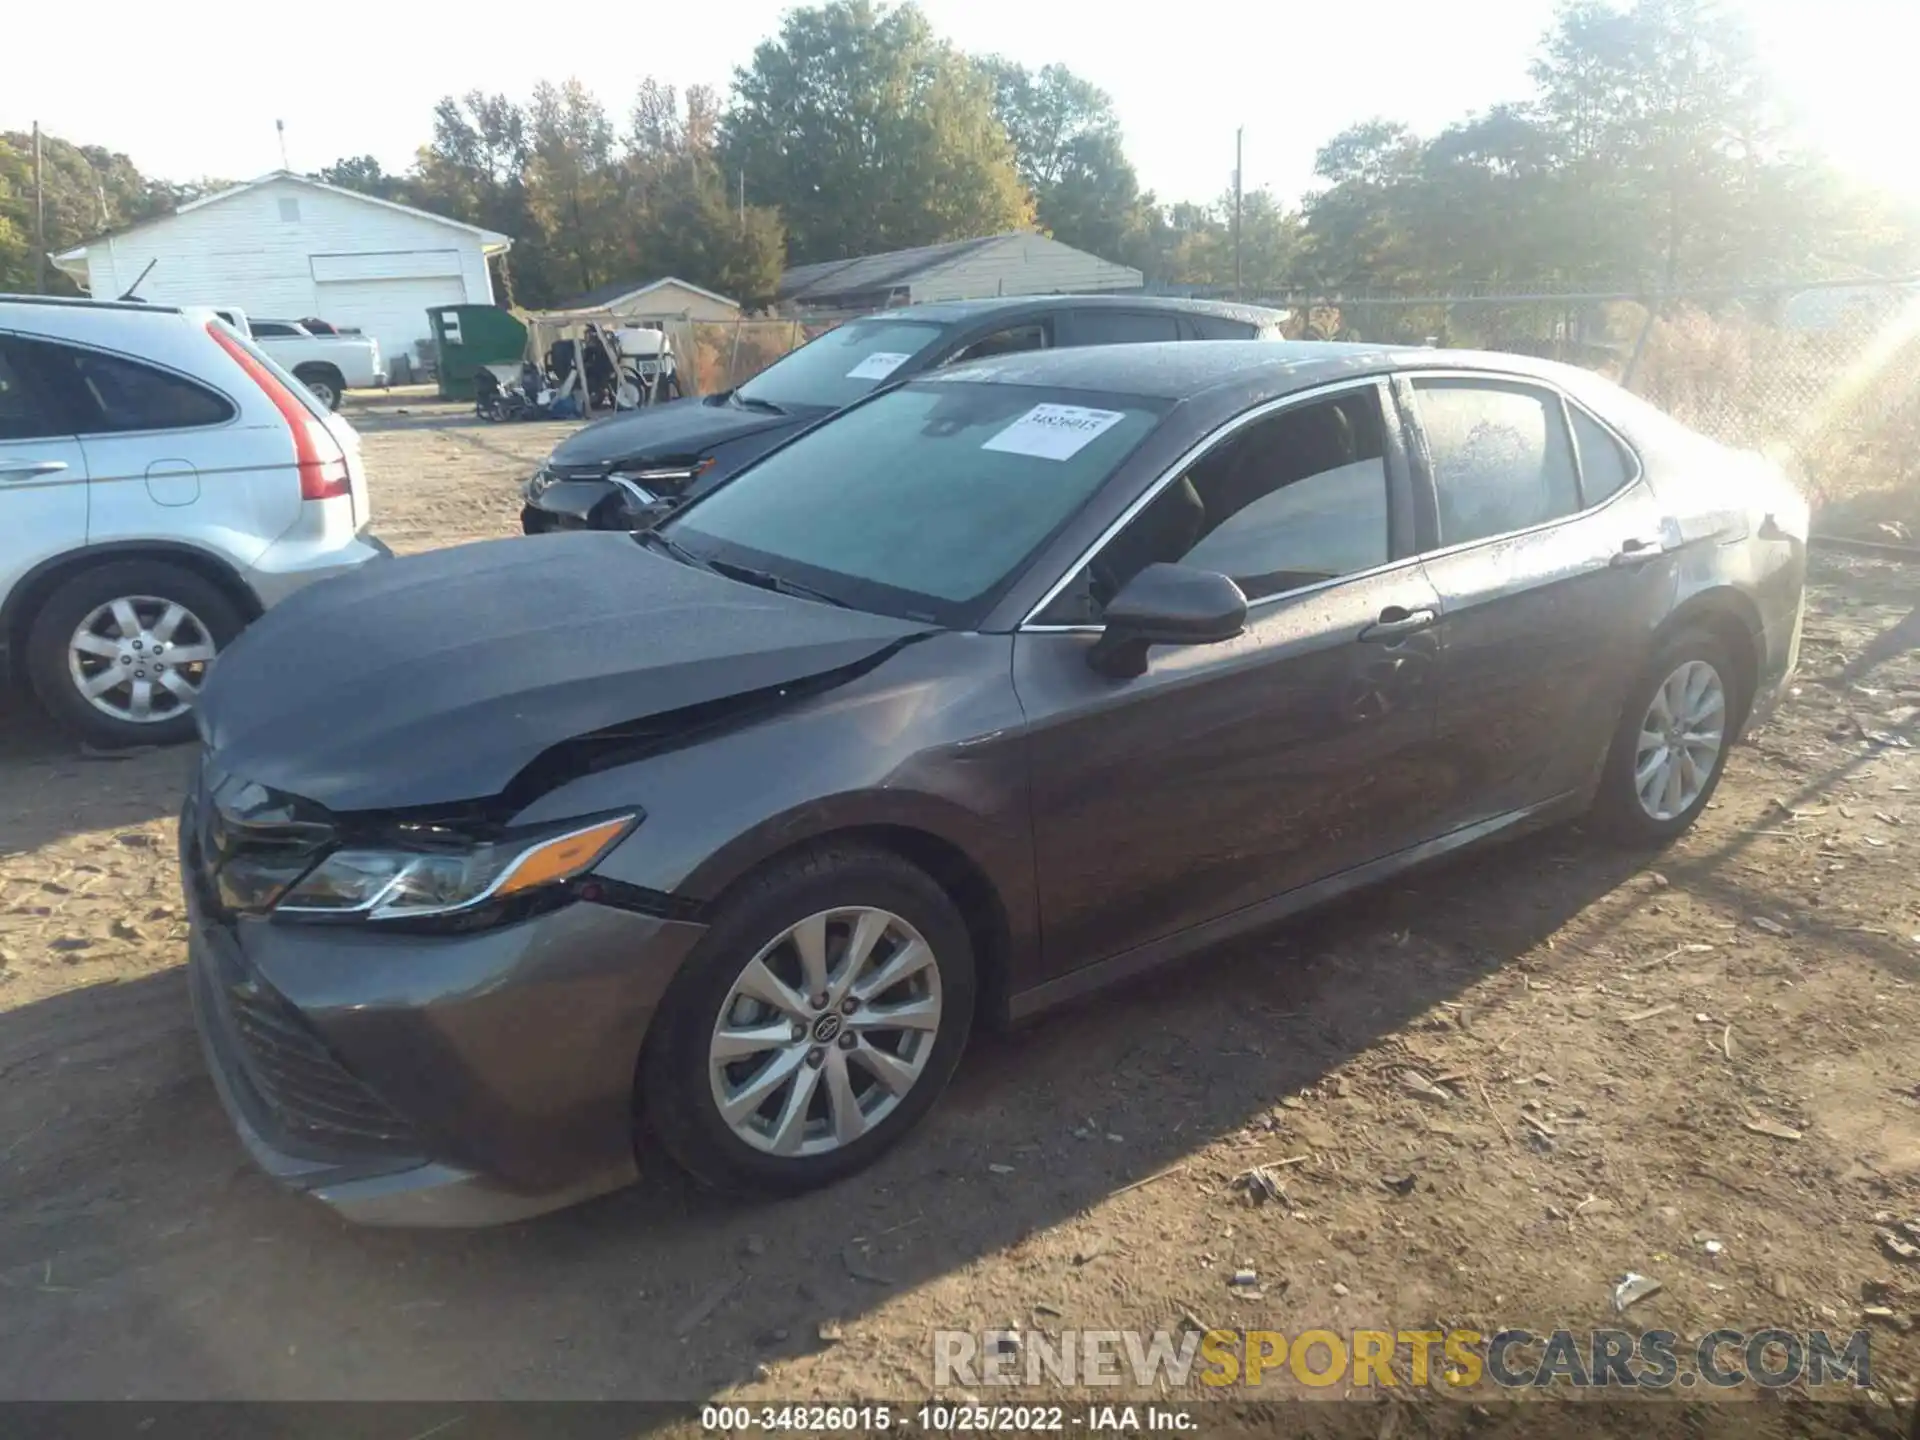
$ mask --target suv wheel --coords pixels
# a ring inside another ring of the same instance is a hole
[[[719,916],[669,991],[655,1022],[640,1076],[648,1118],[667,1149],[692,1175],[718,1188],[794,1193],[829,1183],[866,1166],[901,1138],[933,1104],[957,1065],[973,1017],[974,965],[968,931],[950,899],[924,872],[886,851],[835,845],[807,851],[752,878],[722,902]]]
[[[239,633],[243,622],[233,603],[213,584],[191,571],[160,561],[134,560],[102,564],[69,578],[54,591],[31,623],[27,644],[27,671],[36,695],[52,715],[100,746],[171,743],[192,738],[194,724],[191,712],[212,659]]]

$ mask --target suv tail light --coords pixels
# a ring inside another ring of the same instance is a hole
[[[351,483],[345,453],[330,431],[274,373],[261,363],[224,325],[214,320],[206,325],[207,332],[232,358],[275,406],[289,427],[294,441],[302,501],[351,496]]]

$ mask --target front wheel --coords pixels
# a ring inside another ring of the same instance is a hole
[[[811,848],[748,879],[722,902],[718,918],[674,982],[655,1020],[640,1078],[646,1112],[666,1149],[696,1178],[722,1189],[796,1194],[863,1169],[904,1136],[936,1100],[957,1065],[971,1023],[975,984],[974,959],[966,926],[949,898],[929,876],[897,856],[864,846]]]
[[[1688,629],[1665,640],[1630,693],[1605,766],[1594,808],[1595,819],[1616,838],[1630,844],[1664,844],[1679,836],[1697,820],[1720,782],[1742,704],[1736,669],[1725,645],[1709,631]]]

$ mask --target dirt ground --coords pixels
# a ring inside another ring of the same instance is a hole
[[[1798,688],[1784,711],[1740,751],[1704,823],[1651,861],[1561,831],[1454,863],[974,1049],[928,1124],[865,1178],[785,1204],[715,1203],[649,1155],[643,1184],[569,1212],[494,1232],[355,1230],[254,1172],[217,1105],[190,1031],[172,827],[186,754],[94,760],[17,707],[0,714],[0,1398],[833,1398],[925,1395],[931,1376],[930,1327],[1094,1328],[1515,1326],[1872,1329],[1875,1389],[1902,1400],[1920,1387],[1920,1272],[1882,1238],[1887,1217],[1920,1214],[1920,568],[1818,558]],[[379,533],[402,551],[514,530],[514,484],[562,433],[555,425],[486,426],[415,398],[350,411],[364,432]],[[1251,1206],[1234,1177],[1270,1160],[1279,1195]],[[1630,1270],[1663,1286],[1618,1316],[1612,1288]]]

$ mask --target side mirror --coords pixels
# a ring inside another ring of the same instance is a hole
[[[1154,563],[1137,573],[1106,606],[1104,632],[1088,653],[1089,663],[1100,673],[1115,678],[1132,678],[1145,672],[1148,648],[1154,644],[1205,644],[1232,639],[1244,631],[1247,614],[1247,597],[1227,575],[1178,564]]]

